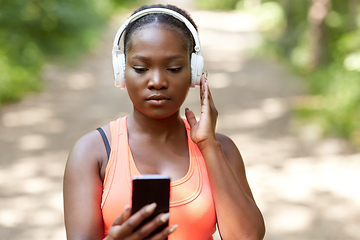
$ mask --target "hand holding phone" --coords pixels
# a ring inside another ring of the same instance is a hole
[[[156,207],[155,211],[138,226],[134,231],[135,231],[146,223],[153,219],[158,215],[162,213],[169,213],[170,185],[170,177],[163,175],[143,175],[141,176],[135,176],[133,179],[133,184],[132,203],[131,214],[133,214],[140,210],[144,206],[149,204],[156,203]],[[168,222],[163,225],[154,231],[149,237],[159,232],[168,226]]]
[[[138,231],[134,231],[141,223],[153,213],[156,207],[156,203],[152,203],[145,206],[131,216],[131,210],[129,205],[125,206],[123,213],[117,218],[115,220],[113,224],[109,229],[108,236],[103,239],[106,240],[110,240],[133,239],[152,239],[163,240],[168,239],[168,237],[177,227],[177,225],[169,226],[160,232],[155,235],[153,233],[155,230],[164,225],[164,223],[168,220],[169,214],[160,214],[145,225],[141,227]]]

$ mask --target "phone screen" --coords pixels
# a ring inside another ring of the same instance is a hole
[[[139,210],[144,206],[155,202],[157,203],[157,207],[152,215],[143,221],[141,225],[137,227],[134,231],[141,227],[141,226],[155,217],[161,213],[165,213],[169,212],[170,186],[170,177],[163,175],[144,175],[133,177],[133,182],[132,205],[132,214],[136,213]],[[159,232],[163,229],[168,226],[168,222],[153,232],[149,237]]]

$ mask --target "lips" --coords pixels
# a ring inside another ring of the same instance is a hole
[[[160,94],[153,94],[155,95],[151,95],[148,99],[147,97],[148,102],[150,100],[156,100],[154,101],[159,100],[170,100],[170,98],[164,95]]]
[[[149,100],[169,100],[170,98],[164,95],[160,94],[155,94],[153,95],[152,95],[148,98],[146,99]]]
[[[148,103],[159,106],[163,104],[164,104],[170,100],[170,98],[165,95],[159,94],[156,94],[152,95],[148,98],[146,100]]]

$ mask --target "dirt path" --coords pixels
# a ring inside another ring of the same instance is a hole
[[[272,61],[250,57],[249,49],[256,48],[261,40],[253,20],[247,16],[233,13],[220,13],[193,11],[193,17],[200,27],[202,44],[213,95],[219,112],[218,131],[227,134],[235,141],[243,155],[247,168],[248,179],[258,203],[264,214],[267,226],[266,239],[271,240],[360,239],[360,192],[357,185],[360,181],[360,155],[349,151],[346,143],[335,139],[318,140],[316,127],[308,126],[295,133],[290,111],[295,98],[303,93],[300,80],[290,74],[277,64]],[[65,239],[62,215],[62,178],[65,162],[70,148],[80,136],[116,118],[130,113],[131,105],[126,92],[114,87],[110,54],[114,35],[122,20],[116,18],[104,33],[104,39],[99,48],[85,58],[76,69],[66,69],[56,66],[48,66],[44,74],[47,84],[46,90],[40,94],[30,96],[20,103],[2,106],[0,116],[0,238],[17,240],[56,240]],[[198,89],[191,90],[185,106],[199,112]]]

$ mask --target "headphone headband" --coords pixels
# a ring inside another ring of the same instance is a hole
[[[149,8],[141,11],[131,16],[125,22],[119,29],[116,35],[114,40],[112,54],[113,60],[113,64],[115,79],[115,85],[118,87],[125,88],[125,70],[126,66],[125,53],[119,53],[120,47],[120,39],[125,30],[129,24],[146,15],[153,13],[162,13],[170,15],[184,23],[191,33],[195,42],[194,50],[191,54],[191,62],[190,60],[191,68],[191,87],[195,87],[195,85],[200,85],[200,78],[202,74],[203,64],[204,66],[204,60],[202,56],[202,50],[201,50],[199,37],[195,28],[190,21],[180,14],[172,10],[164,8]]]
[[[121,48],[119,45],[120,39],[127,26],[131,23],[144,16],[153,13],[164,13],[172,16],[183,22],[187,27],[190,31],[193,37],[195,42],[195,46],[194,48],[195,52],[199,52],[201,53],[200,41],[197,32],[195,28],[191,23],[190,21],[180,14],[172,10],[164,8],[149,8],[151,9],[146,9],[139,12],[133,15],[125,21],[125,22],[119,29],[115,37],[113,45],[113,50],[115,54],[118,54],[118,52]]]

